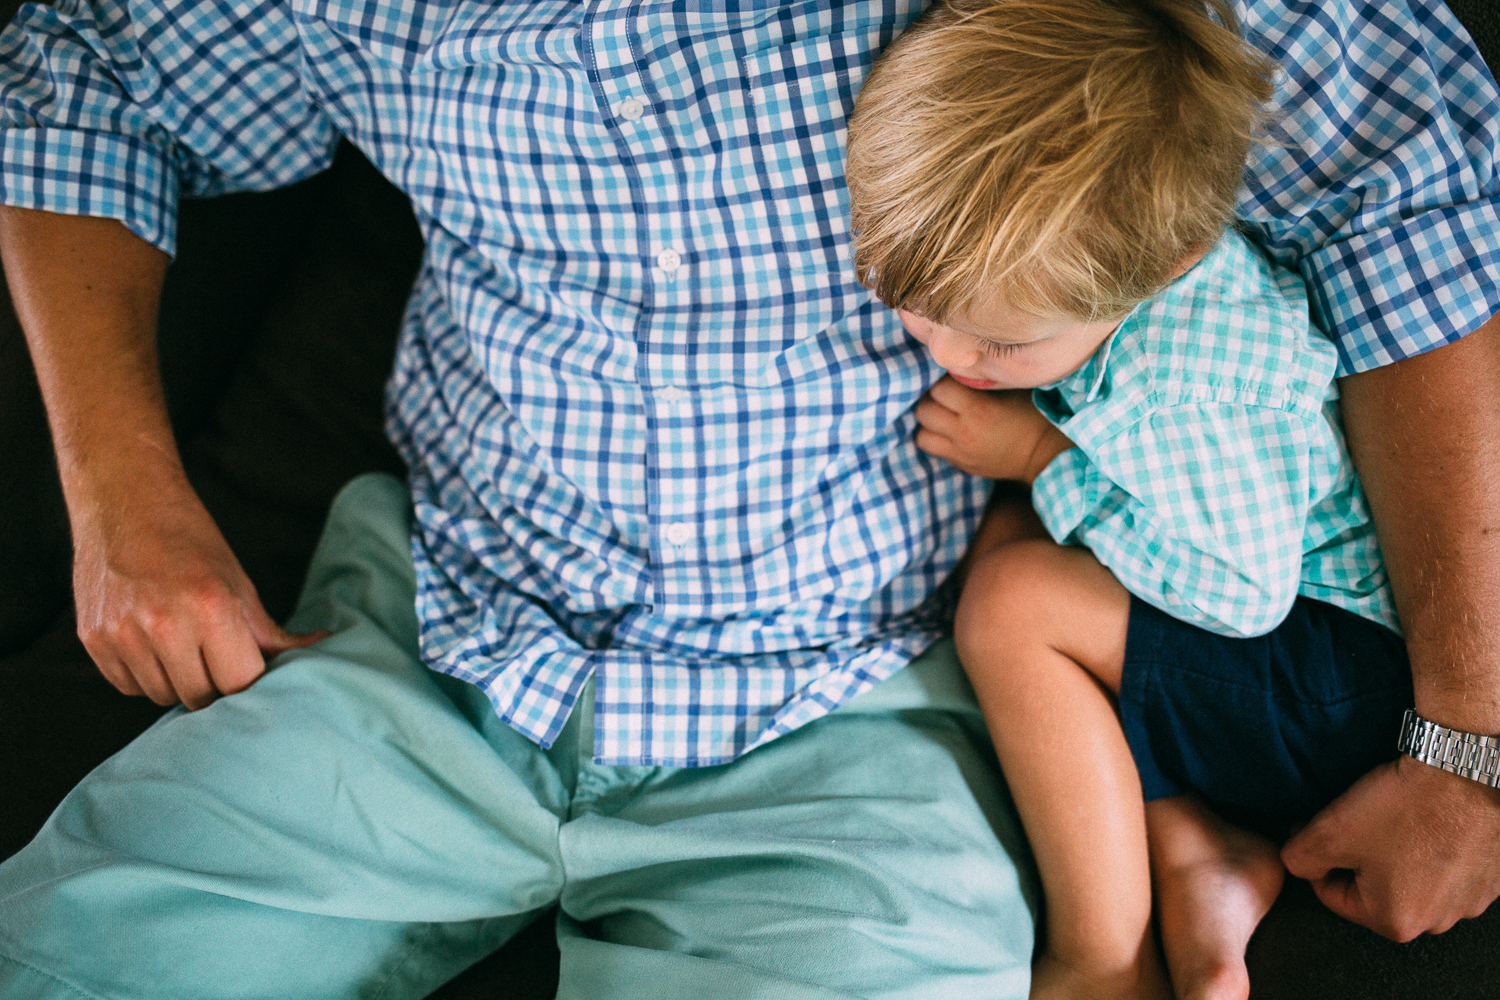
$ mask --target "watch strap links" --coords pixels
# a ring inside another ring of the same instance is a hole
[[[1500,737],[1479,735],[1447,728],[1422,717],[1408,708],[1403,719],[1397,749],[1421,762],[1492,787],[1500,787]]]

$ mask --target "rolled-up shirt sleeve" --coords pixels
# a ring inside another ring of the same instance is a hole
[[[0,204],[120,220],[140,237],[172,254],[178,195],[198,196],[279,187],[327,167],[337,140],[337,131],[304,89],[299,74],[298,34],[289,11],[278,3],[62,0],[53,6],[25,5],[0,36]]]
[[[1377,367],[1453,342],[1500,310],[1500,104],[1495,81],[1460,22],[1437,0],[1394,0],[1291,4],[1281,0],[1244,0],[1238,5],[1248,39],[1280,63],[1275,120],[1250,159],[1238,214],[1246,226],[1281,264],[1299,271],[1307,283],[1314,319],[1332,335],[1340,353],[1340,376]]]
[[[1049,464],[1033,485],[1032,502],[1049,532],[1058,543],[1087,546],[1132,594],[1172,616],[1221,635],[1243,637],[1264,634],[1284,620],[1299,592],[1304,529],[1310,502],[1309,423],[1298,415],[1271,408],[1193,403],[1160,409],[1093,448],[1071,448]]]

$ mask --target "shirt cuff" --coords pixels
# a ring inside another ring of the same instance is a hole
[[[137,137],[103,132],[49,128],[0,128],[0,204],[59,213],[118,219],[137,235],[170,255],[175,253],[175,231],[179,181],[175,165],[158,145]]]
[[[1317,321],[1331,334],[1339,352],[1339,377],[1372,369],[1452,343],[1484,323],[1500,309],[1500,199],[1489,199],[1427,211],[1403,224],[1353,236],[1328,245],[1304,258],[1302,266]]]
[[[1097,508],[1114,485],[1098,475],[1082,449],[1075,447],[1060,454],[1045,468],[1032,485],[1032,503],[1044,526],[1057,544],[1070,544],[1076,541],[1072,536],[1088,514]]]

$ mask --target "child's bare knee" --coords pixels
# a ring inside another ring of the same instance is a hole
[[[1038,611],[1051,606],[1060,587],[1066,587],[1068,567],[1063,548],[1048,540],[1027,539],[1006,544],[989,552],[972,567],[963,589],[955,625],[957,634],[980,636],[995,633],[1012,640],[1032,630],[1043,619]]]

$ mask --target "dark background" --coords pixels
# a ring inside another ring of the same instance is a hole
[[[190,477],[275,618],[289,614],[329,502],[343,482],[365,470],[403,471],[381,432],[381,387],[393,355],[396,329],[423,247],[407,202],[358,153],[345,146],[332,169],[291,189],[182,204],[178,258],[167,273],[159,339],[171,412]],[[122,697],[101,678],[75,637],[70,600],[70,540],[44,413],[21,332],[0,289],[0,859],[23,847],[67,791],[89,770],[130,740],[162,712],[147,700]],[[1248,956],[1255,999],[1500,998],[1500,906],[1439,936],[1399,946],[1334,916],[1319,905],[1306,883],[1292,879],[1251,943]],[[501,950],[438,991],[440,1000],[544,1000],[555,994],[557,954],[549,919],[541,919]],[[1495,66],[1500,62],[1500,11],[1493,0],[1457,0],[1450,4]],[[0,24],[10,20],[18,0],[0,0]]]

